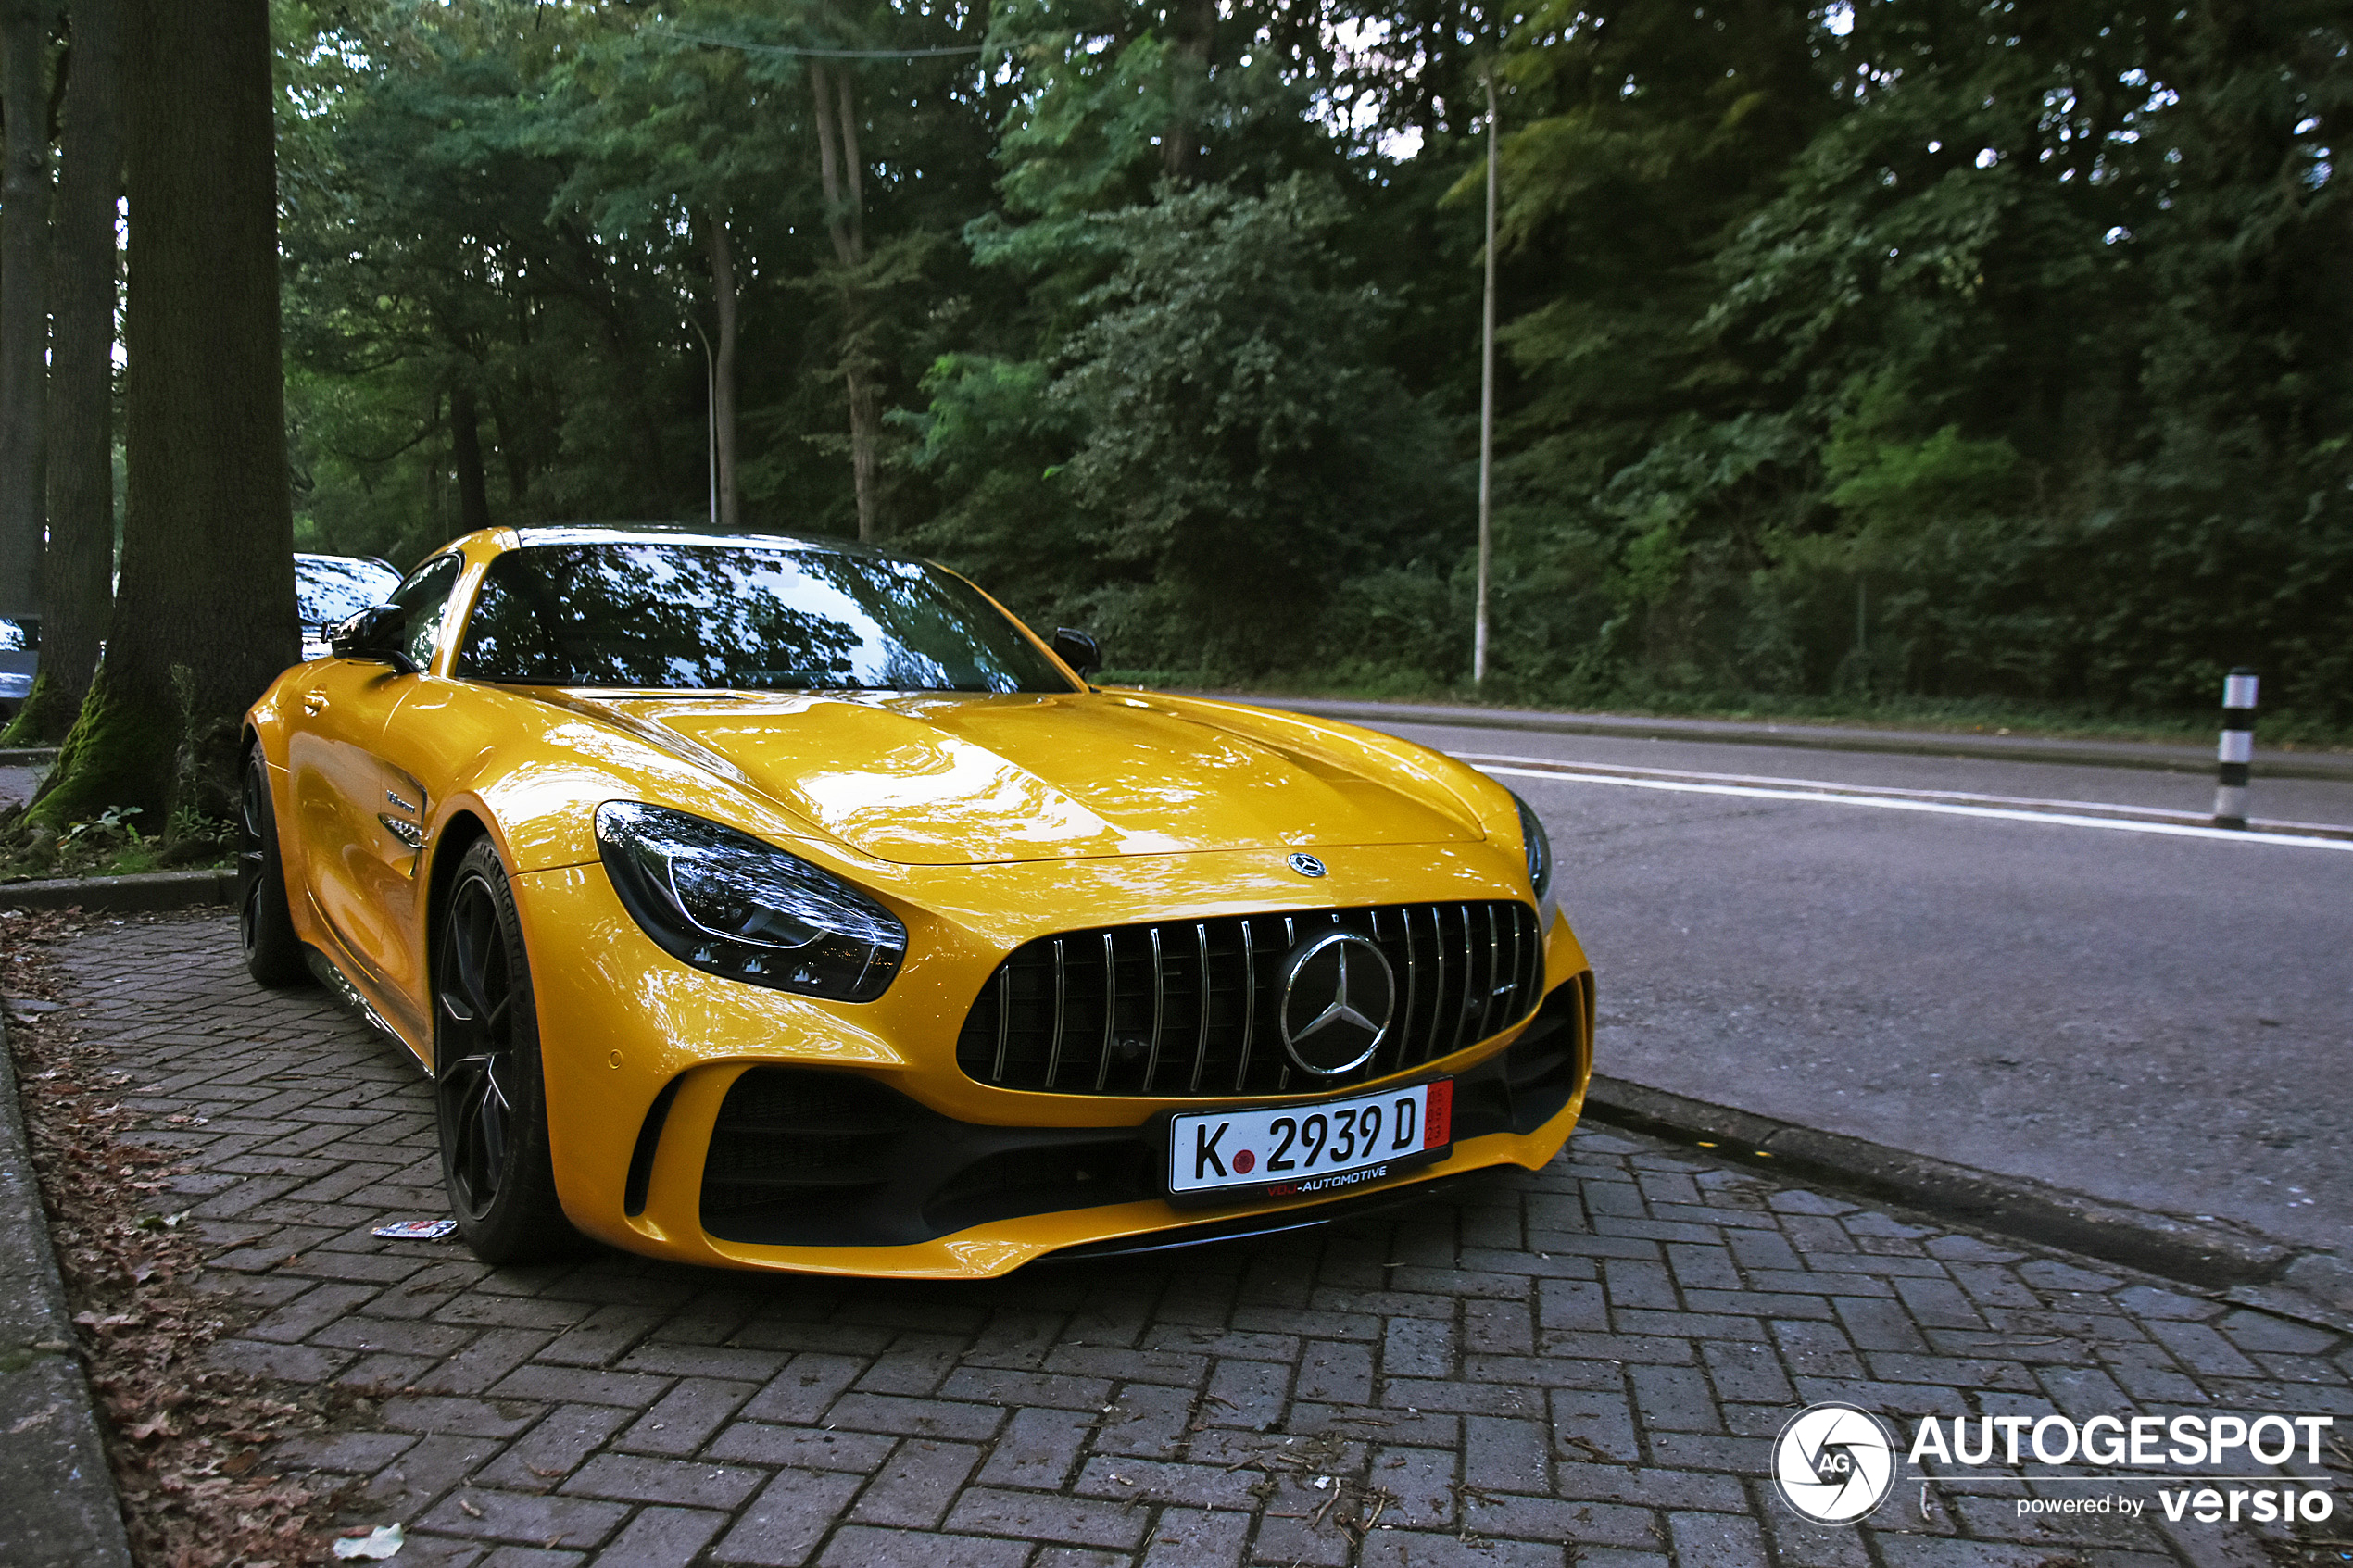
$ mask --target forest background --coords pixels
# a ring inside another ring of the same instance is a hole
[[[488,523],[716,515],[728,526],[857,535],[927,553],[970,574],[1035,624],[1095,631],[1115,667],[1174,682],[1437,695],[1468,681],[1475,572],[1486,73],[1501,96],[1500,344],[1491,699],[1558,704],[2206,714],[2230,666],[2264,671],[2267,732],[2339,739],[2353,723],[2353,217],[2334,157],[2353,95],[2353,26],[2338,0],[994,0],[993,5],[517,0],[281,0],[274,6],[286,420],[296,546],[412,560],[450,535]]]

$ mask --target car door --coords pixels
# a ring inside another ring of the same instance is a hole
[[[312,909],[342,950],[351,976],[409,1039],[422,1041],[426,1019],[421,1000],[421,853],[431,801],[414,774],[385,758],[384,738],[391,715],[426,682],[436,638],[464,561],[449,553],[425,563],[387,600],[406,612],[398,641],[416,668],[407,671],[375,659],[329,659],[308,671],[301,696],[303,715],[289,738],[288,766],[303,864],[303,884]]]

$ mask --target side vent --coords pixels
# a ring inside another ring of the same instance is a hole
[[[661,1135],[681,1081],[674,1078],[661,1090],[649,1109],[633,1149],[624,1189],[624,1213],[634,1217],[643,1214],[648,1199],[651,1170],[659,1146]]]

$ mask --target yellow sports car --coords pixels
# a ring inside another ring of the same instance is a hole
[[[963,579],[926,561],[835,542],[641,526],[486,530],[448,545],[336,634],[331,657],[287,671],[247,719],[240,924],[250,970],[269,985],[322,979],[414,1054],[434,1080],[446,1186],[464,1240],[488,1261],[543,1256],[584,1235],[625,1249],[701,1264],[904,1277],[995,1276],[1040,1257],[1114,1253],[1282,1230],[1363,1210],[1484,1168],[1548,1162],[1573,1127],[1590,1071],[1592,987],[1585,956],[1555,905],[1544,833],[1510,791],[1466,766],[1387,735],[1216,701],[1091,685],[1096,646],[1076,632],[1044,642]]]

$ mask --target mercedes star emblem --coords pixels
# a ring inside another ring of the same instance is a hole
[[[1375,942],[1353,932],[1336,929],[1312,936],[1293,951],[1285,963],[1280,1016],[1281,1037],[1290,1060],[1309,1074],[1331,1076],[1346,1073],[1368,1060],[1388,1032],[1395,1003],[1395,982],[1390,963]]]
[[[1316,857],[1302,852],[1290,854],[1288,860],[1290,867],[1301,875],[1312,878],[1321,878],[1327,874],[1327,868]]]

